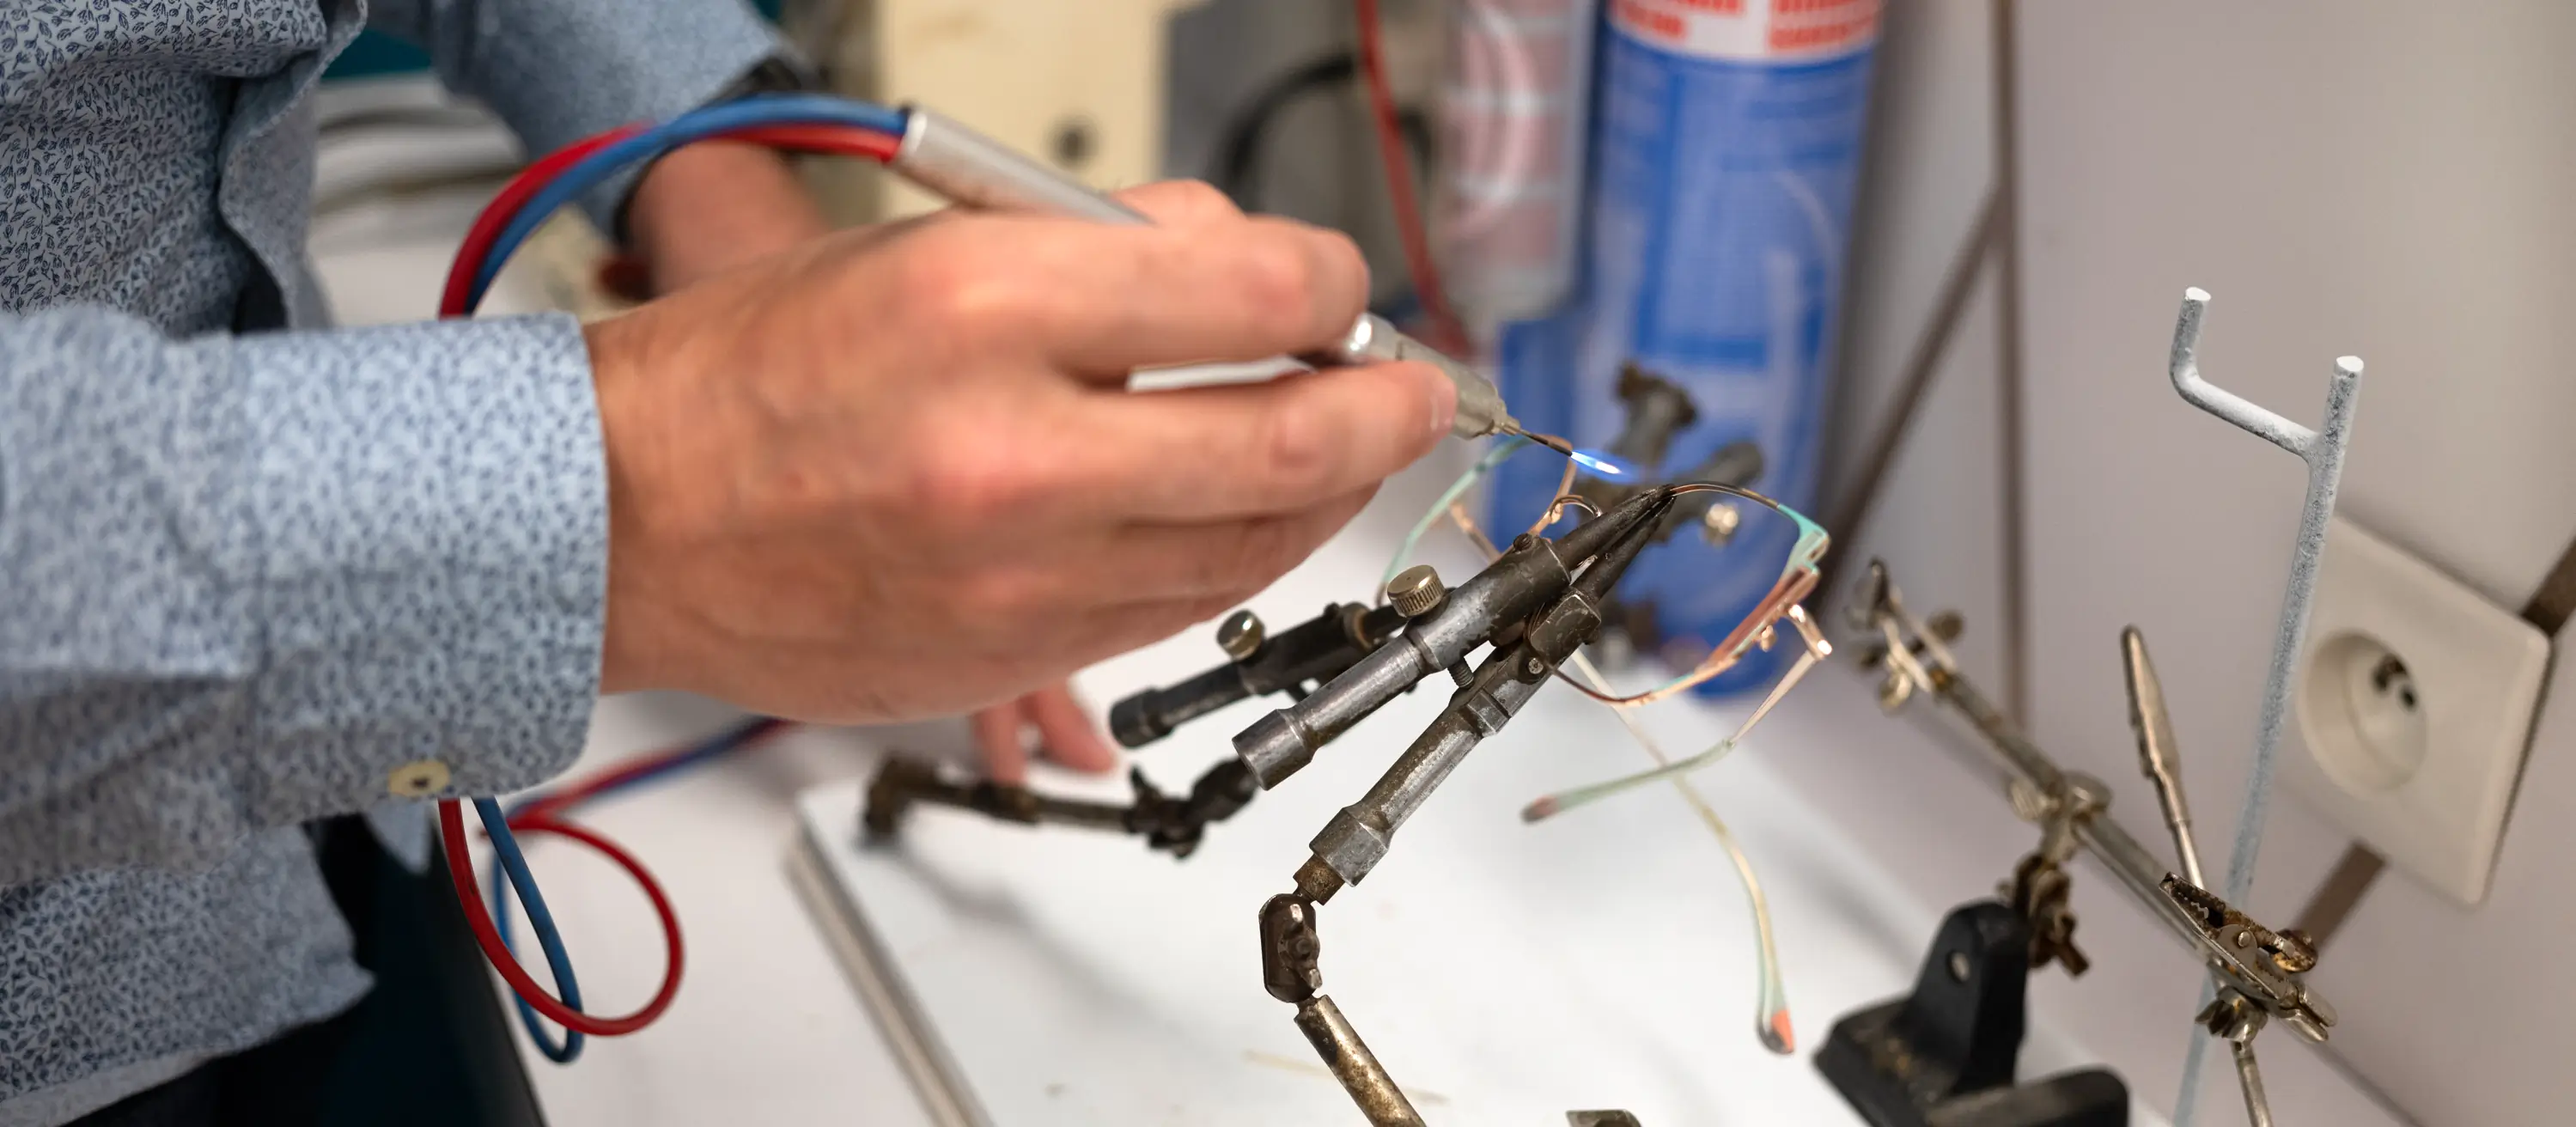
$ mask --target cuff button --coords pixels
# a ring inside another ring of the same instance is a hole
[[[420,798],[435,795],[447,789],[451,780],[451,769],[439,759],[424,759],[404,764],[394,769],[389,776],[388,791],[398,797]]]

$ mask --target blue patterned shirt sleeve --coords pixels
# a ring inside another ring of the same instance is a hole
[[[0,887],[111,865],[204,869],[256,830],[359,809],[383,797],[396,766],[427,758],[450,766],[455,793],[488,794],[529,786],[562,769],[580,746],[595,693],[605,589],[605,488],[587,355],[578,325],[561,315],[350,330],[168,339],[148,324],[102,308],[74,306],[0,319],[0,567],[12,590],[0,604]]]
[[[383,802],[395,768],[431,758],[448,766],[453,793],[497,793],[541,782],[577,754],[595,695],[606,561],[604,471],[587,359],[578,326],[561,315],[334,332],[303,252],[314,165],[314,81],[367,18],[363,0],[0,0],[0,1124],[53,1124],[346,1007],[367,985],[299,821],[363,809],[412,815],[378,820],[389,849],[418,861],[420,804]],[[498,108],[533,149],[698,104],[776,49],[738,0],[374,0],[378,25],[427,42],[447,81]],[[615,185],[585,201],[603,218],[623,190]]]
[[[783,46],[742,0],[673,0],[656,4],[627,0],[370,0],[369,25],[420,44],[430,53],[443,84],[491,105],[533,152],[543,153],[620,124],[671,116],[705,104]],[[601,231],[615,230],[618,209],[636,176],[631,170],[584,195],[581,205]]]

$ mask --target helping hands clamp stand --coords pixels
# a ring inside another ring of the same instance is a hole
[[[2043,840],[2003,889],[2009,903],[1965,905],[1947,921],[1905,1014],[1941,1009],[1944,985],[1934,972],[1960,918],[2000,907],[2030,935],[2027,959],[1980,978],[1950,961],[1953,984],[1979,983],[1982,1005],[2009,1002],[2013,1021],[1978,1027],[1978,1038],[1927,1036],[1924,1022],[1869,1021],[1894,1006],[1858,1014],[1838,1026],[1818,1065],[1880,1127],[1922,1124],[2053,1127],[2124,1123],[2125,1108],[2112,1112],[2105,1089],[2093,1102],[2060,1107],[2020,1095],[2066,1079],[2013,1088],[2011,1056],[2020,1038],[2021,976],[2053,959],[2080,975],[2087,963],[2073,945],[2063,864],[2079,846],[2092,852],[2118,882],[2208,964],[2210,978],[2176,1105],[2176,1127],[2188,1127],[2195,1115],[2201,1062],[2211,1040],[2228,1044],[2252,1127],[2273,1122],[2252,1040],[2276,1017],[2306,1040],[2323,1043],[2336,1014],[2303,980],[2317,963],[2316,945],[2299,931],[2266,929],[2208,889],[2181,784],[2179,762],[2163,694],[2140,633],[2132,626],[2121,637],[2131,724],[2137,736],[2142,771],[2154,786],[2181,872],[2171,873],[2108,813],[2109,794],[2100,781],[2063,771],[1969,683],[1945,645],[1957,629],[1919,620],[1906,610],[1883,565],[1873,562],[1852,618],[1885,642],[1864,660],[1885,667],[1880,702],[1891,713],[1919,691],[1962,713],[1994,752],[2016,814],[2043,826]],[[2199,337],[2209,294],[2194,287],[2184,293],[2168,359],[2168,377],[2184,401],[2298,456],[2308,471],[2307,490],[2275,638],[2246,796],[2236,828],[2224,896],[2242,902],[2249,894],[2295,662],[2303,650],[2318,563],[2350,436],[2362,363],[2350,355],[2335,359],[2321,427],[2310,429],[2212,384],[2199,372]],[[1959,1026],[1935,1024],[1930,1032],[1958,1034]]]
[[[1966,678],[1945,644],[1956,628],[1938,629],[1908,610],[1882,564],[1873,561],[1853,617],[1884,641],[1863,659],[1885,671],[1879,701],[1891,713],[1918,695],[1930,696],[1966,717],[1993,753],[2014,813],[2042,826],[2042,841],[2001,890],[2003,899],[1963,904],[1941,926],[1913,995],[1838,1022],[1818,1059],[1818,1068],[1878,1127],[2116,1127],[2127,1122],[2125,1087],[2106,1070],[2067,1073],[2028,1085],[2015,1085],[2012,1064],[2022,1034],[2025,981],[2030,970],[2058,960],[2079,975],[2087,964],[2072,945],[2074,919],[2066,907],[2064,863],[2079,849],[2092,852],[2116,881],[2207,962],[2222,990],[2198,1021],[2232,1048],[2252,1118],[2270,1123],[2251,1038],[2275,1017],[2310,1041],[2324,1042],[2335,1011],[2304,982],[2316,963],[2315,949],[2298,931],[2267,929],[2198,884],[2199,864],[2159,681],[2137,630],[2124,631],[2122,646],[2142,772],[2154,783],[2184,874],[2173,874],[2108,812],[2109,790],[2101,781],[2063,770],[2007,720]]]

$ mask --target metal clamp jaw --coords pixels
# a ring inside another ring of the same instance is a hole
[[[1315,617],[1274,634],[1251,610],[1239,610],[1219,624],[1215,640],[1229,661],[1169,687],[1142,690],[1114,703],[1107,714],[1110,732],[1123,747],[1139,748],[1170,735],[1178,726],[1247,698],[1280,693],[1298,701],[1314,687],[1334,678],[1395,635],[1408,618],[1398,607],[1332,603]]]
[[[2030,969],[2038,970],[2053,962],[2063,965],[2070,976],[2082,976],[2091,964],[2073,940],[2078,921],[2071,907],[2071,877],[2064,867],[2079,847],[2076,828],[2100,813],[2107,805],[2107,789],[2097,780],[2077,772],[2064,775],[2057,789],[2048,792],[2017,778],[2008,786],[2008,797],[2017,816],[2042,827],[2042,838],[2036,849],[2017,864],[2011,877],[2000,886],[1997,894],[2023,918],[2031,937]]]
[[[1651,480],[1665,461],[1673,439],[1697,420],[1697,408],[1685,390],[1630,361],[1622,367],[1616,390],[1627,411],[1623,430],[1607,449],[1623,464],[1643,476],[1635,478],[1583,477],[1574,492],[1606,511],[1666,481]],[[1667,541],[1681,529],[1696,525],[1710,542],[1724,544],[1741,522],[1740,514],[1721,494],[1703,493],[1678,498],[1659,528],[1656,543]],[[1697,468],[1670,480],[1750,486],[1761,478],[1767,467],[1761,447],[1751,440],[1729,443],[1712,452]]]
[[[2243,996],[2262,1012],[2281,1019],[2308,1041],[2323,1043],[2336,1019],[2335,1011],[2308,988],[2304,978],[2318,963],[2316,946],[2296,928],[2274,931],[2249,918],[2213,893],[2193,885],[2174,874],[2166,874],[2162,885],[2170,898],[2189,913],[2210,942],[2204,945],[2207,959],[2223,987],[2221,1002],[2229,992]]]

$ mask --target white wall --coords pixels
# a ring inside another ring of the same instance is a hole
[[[2294,459],[2178,403],[2163,374],[2175,303],[2187,283],[2215,293],[2202,356],[2211,379],[2296,418],[2318,418],[2331,357],[2352,352],[2369,362],[2340,509],[2509,607],[2519,608],[2576,529],[2576,453],[2563,438],[2576,393],[2555,362],[2576,344],[2576,213],[2567,191],[2576,184],[2576,75],[2562,61],[2576,34],[2576,8],[2546,0],[2468,5],[2303,0],[2252,5],[2204,1],[2147,6],[2102,2],[2025,5],[2026,159],[2031,587],[2036,733],[2108,778],[2132,777],[2112,638],[2123,621],[2144,625],[2162,660],[2200,820],[2225,827],[2237,808],[2303,475]],[[2337,1051],[2419,1120],[2443,1124],[2563,1122],[2576,1093],[2576,1034],[2561,1010],[2576,994],[2545,919],[2568,919],[2576,889],[2532,872],[2576,846],[2566,822],[2532,814],[2572,802],[2560,762],[2576,751],[2576,730],[2545,723],[2502,861],[2515,878],[2475,913],[2448,906],[2394,873],[2372,892],[2316,975],[2347,1015]],[[2292,916],[2343,847],[2344,836],[2289,799],[2276,805],[2254,907],[2268,919]],[[2133,786],[2122,811],[2150,822],[2148,796]]]
[[[1845,307],[1834,443],[1829,443],[1822,491],[1831,512],[1854,486],[1869,443],[1889,423],[1902,374],[1989,191],[1992,150],[1989,22],[1982,2],[1891,3],[1876,65],[1871,144],[1855,224],[1855,255]],[[1877,554],[1899,554],[1906,577],[1977,624],[1960,642],[1962,661],[1983,676],[2002,673],[2000,475],[1994,289],[1991,267],[1981,267],[1975,291],[1867,521],[1833,550],[1853,564]]]
[[[2576,335],[2576,70],[2563,65],[2576,7],[2544,0],[2458,5],[2342,0],[2043,1],[2022,4],[2021,46],[2030,676],[2033,733],[2063,761],[2112,781],[2122,819],[2160,841],[2126,726],[2114,639],[2123,623],[2145,628],[2167,684],[2205,849],[2221,853],[2238,805],[2302,482],[2296,460],[2181,403],[2163,370],[2176,304],[2186,284],[2214,292],[2202,359],[2211,379],[2296,419],[2318,418],[2331,357],[2352,352],[2369,361],[2341,512],[2517,609],[2576,529],[2576,450],[2561,437],[2576,412],[2576,386],[2558,370]],[[2576,847],[2576,718],[2563,703],[2545,712],[2489,903],[2462,911],[2391,871],[2368,896],[2315,975],[2345,1016],[2327,1059],[2267,1036],[2275,1099],[2287,1123],[2343,1123],[2367,1115],[2345,1068],[2421,1123],[2564,1123],[2576,1101],[2576,973],[2559,954],[2576,891],[2559,866]],[[1984,3],[1897,0],[1890,14],[1877,165],[1853,315],[1845,458],[1912,335],[1988,163]],[[1992,630],[1994,529],[1992,336],[1960,338],[1886,508],[1851,548],[1887,555],[1918,605],[1965,604],[1973,639]],[[2090,870],[2078,873],[2079,939],[2100,965],[2080,983],[2050,973],[2037,994],[2050,1019],[2107,1056],[2158,1106],[2170,1103],[2197,986],[2180,952]],[[1802,773],[1907,878],[1962,900],[1989,887],[2030,839],[1953,764],[1879,763],[1865,747],[1818,753]],[[2252,909],[2268,921],[2294,917],[2346,840],[2286,793],[2277,801]],[[2223,1074],[2204,1105],[2205,1123],[2242,1121]],[[1991,651],[1971,650],[1972,672],[1993,677]]]

